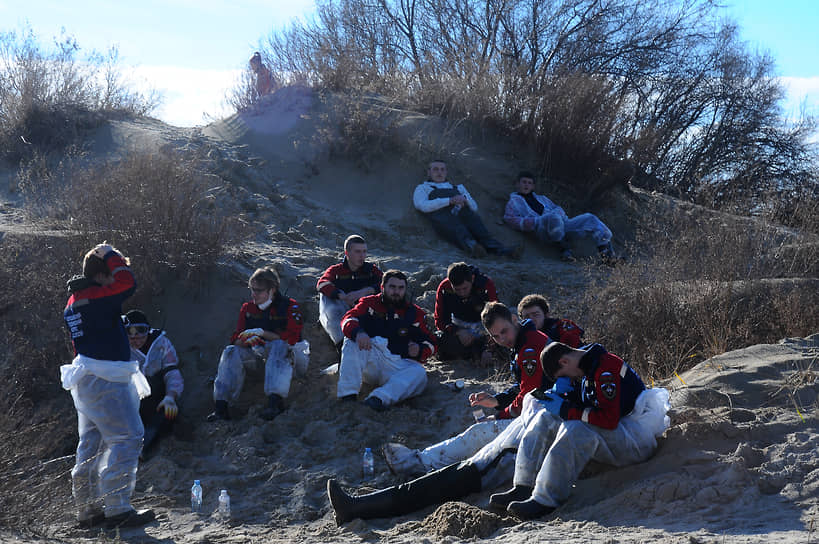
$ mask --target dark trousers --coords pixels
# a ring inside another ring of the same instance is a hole
[[[469,250],[471,246],[470,241],[477,241],[489,251],[497,251],[502,248],[502,244],[492,237],[478,215],[467,207],[462,208],[455,216],[451,212],[452,208],[448,207],[426,214],[435,230],[441,237],[462,249]]]

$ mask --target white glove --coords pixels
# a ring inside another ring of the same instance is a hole
[[[166,419],[172,420],[176,418],[178,414],[178,408],[176,402],[172,396],[165,396],[158,406],[157,411],[164,409],[164,412]]]
[[[253,329],[247,329],[240,333],[238,337],[240,339],[243,341],[247,341],[253,337],[262,337],[264,330],[261,328],[255,328]]]

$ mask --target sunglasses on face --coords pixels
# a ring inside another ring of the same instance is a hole
[[[132,325],[127,327],[127,332],[129,336],[138,336],[147,334],[149,329],[148,325]]]

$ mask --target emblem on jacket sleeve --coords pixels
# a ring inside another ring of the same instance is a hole
[[[532,348],[525,348],[521,353],[521,366],[524,372],[529,376],[533,376],[537,370],[539,362],[536,351]]]
[[[610,372],[603,372],[600,377],[600,389],[604,398],[610,401],[614,400],[617,394],[617,388],[615,376]]]

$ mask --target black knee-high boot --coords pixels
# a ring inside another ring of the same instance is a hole
[[[335,479],[328,480],[327,487],[330,503],[334,510],[336,522],[340,525],[357,518],[366,519],[397,516],[409,513],[427,506],[461,498],[467,495],[481,490],[481,474],[475,466],[469,463],[464,462],[453,464],[406,483],[362,496],[352,496],[343,491]]]

